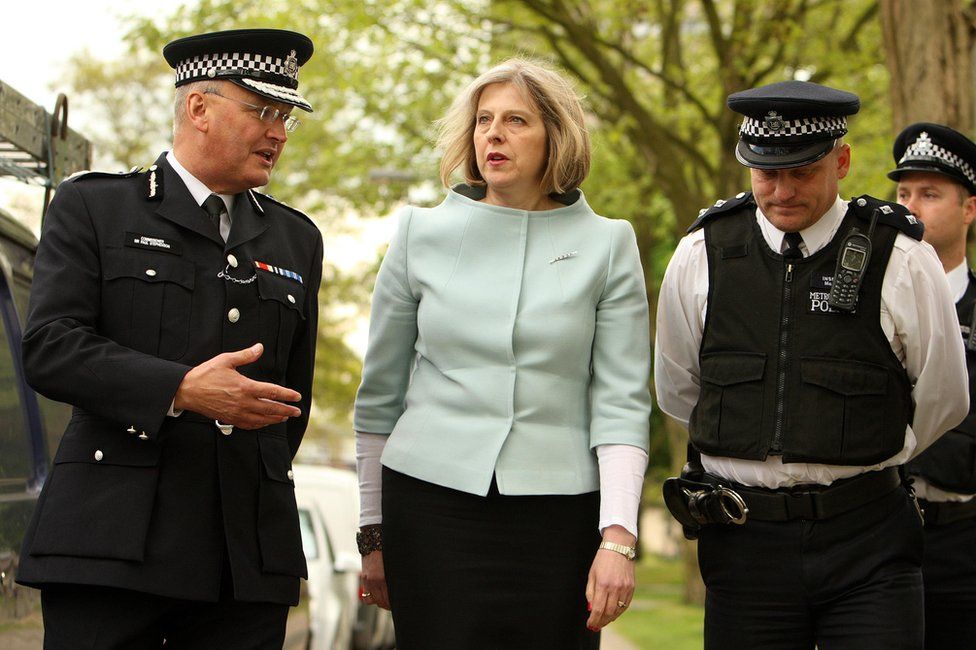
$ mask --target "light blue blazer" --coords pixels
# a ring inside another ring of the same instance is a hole
[[[396,234],[379,271],[373,296],[368,348],[355,407],[355,430],[390,435],[380,462],[391,469],[433,483],[474,494],[487,495],[494,473],[502,495],[577,494],[600,488],[594,447],[603,444],[625,444],[647,449],[651,404],[648,386],[650,355],[646,290],[634,232],[628,221],[606,219],[594,213],[578,190],[569,195],[576,202],[553,210],[531,212],[479,203],[484,189],[457,186],[437,208],[404,208]]]

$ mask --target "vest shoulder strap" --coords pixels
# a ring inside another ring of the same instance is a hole
[[[867,195],[851,198],[850,208],[859,219],[866,221],[870,221],[875,210],[879,210],[878,222],[892,227],[916,240],[921,241],[924,230],[924,224],[915,217],[906,207],[896,203],[885,201]]]
[[[700,210],[698,217],[695,221],[688,229],[689,233],[704,227],[705,223],[719,216],[726,215],[736,211],[741,208],[751,205],[756,206],[751,191],[740,192],[730,199],[721,199],[717,201],[710,207]]]

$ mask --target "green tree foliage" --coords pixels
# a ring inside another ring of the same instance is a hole
[[[126,37],[132,49],[129,64],[96,63],[76,76],[76,90],[111,107],[106,113],[116,140],[113,155],[126,164],[150,160],[154,138],[165,142],[170,127],[136,98],[153,98],[172,82],[157,52],[170,39],[199,31],[261,25],[294,29],[308,34],[316,44],[316,54],[300,73],[303,91],[316,109],[292,139],[269,191],[313,213],[327,228],[353,209],[366,217],[383,214],[408,197],[414,202],[438,202],[437,155],[431,146],[432,125],[467,81],[492,63],[517,53],[552,60],[574,77],[590,111],[594,146],[593,172],[582,188],[598,212],[631,220],[638,234],[653,309],[662,273],[677,240],[701,208],[748,187],[748,176],[732,157],[740,117],[725,109],[724,98],[733,91],[797,76],[857,92],[864,104],[848,138],[855,151],[853,173],[842,189],[848,194],[888,194],[890,115],[886,100],[888,88],[875,0],[359,0],[206,0],[159,18],[134,20]],[[368,286],[340,280],[333,272],[324,301],[353,302],[368,294]],[[322,355],[331,355],[344,324],[325,318]],[[354,366],[339,362],[318,375],[339,383]],[[659,459],[682,447],[677,436],[669,444],[658,426]],[[133,120],[143,120],[142,132],[125,141]],[[361,290],[357,299],[344,290],[354,286]]]

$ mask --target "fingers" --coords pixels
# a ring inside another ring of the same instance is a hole
[[[634,568],[632,562],[612,552],[598,552],[591,569],[586,590],[587,599],[589,603],[590,615],[587,621],[587,627],[593,631],[597,631],[617,618],[627,609],[633,596],[634,588]]]
[[[363,557],[362,562],[361,597],[364,603],[376,605],[385,609],[390,610],[389,597],[385,577],[382,556],[382,551],[375,551]]]
[[[263,344],[256,343],[250,347],[239,351],[224,353],[215,357],[215,360],[219,359],[222,364],[231,367],[236,367],[257,361],[263,353]]]
[[[276,384],[265,382],[259,382],[251,380],[246,380],[250,383],[249,390],[254,397],[276,402],[297,402],[301,400],[301,394],[293,390]]]

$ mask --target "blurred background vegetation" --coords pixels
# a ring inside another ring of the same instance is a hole
[[[653,314],[662,275],[678,239],[701,208],[748,188],[748,175],[732,156],[740,118],[724,106],[728,93],[785,79],[808,80],[856,92],[863,102],[847,139],[854,149],[852,173],[841,187],[844,197],[866,193],[890,199],[894,186],[884,175],[892,167],[891,142],[903,125],[920,120],[943,122],[972,135],[973,0],[642,0],[202,0],[150,18],[132,18],[123,37],[129,50],[120,60],[98,60],[80,52],[71,63],[67,91],[74,101],[103,116],[93,137],[100,169],[149,164],[170,141],[172,74],[159,55],[165,42],[200,31],[259,26],[289,28],[310,35],[317,51],[301,72],[301,88],[316,109],[292,138],[267,191],[312,215],[328,239],[347,235],[368,220],[382,220],[404,202],[432,204],[442,200],[430,128],[464,84],[494,63],[514,54],[552,60],[574,79],[585,100],[594,146],[592,173],[582,187],[597,213],[632,221],[638,236]],[[382,250],[368,253],[369,263],[343,271],[327,258],[320,301],[322,318],[310,440],[322,440],[334,455],[351,435],[350,413],[361,362],[348,337],[368,313],[369,295]],[[652,459],[647,489],[652,502],[662,478],[683,464],[686,432],[656,411],[652,425]],[[685,553],[687,574],[681,599],[701,600],[692,553]]]

